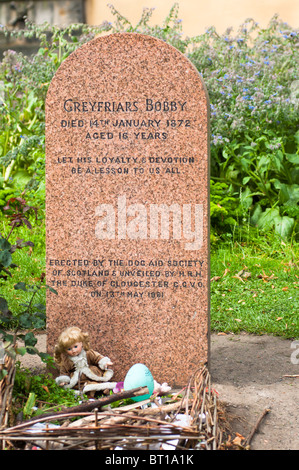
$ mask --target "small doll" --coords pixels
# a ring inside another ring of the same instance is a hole
[[[56,379],[57,384],[67,389],[75,389],[91,396],[97,391],[109,390],[115,388],[116,382],[109,382],[113,375],[113,371],[110,367],[113,365],[109,358],[105,357],[91,349],[89,345],[89,334],[76,327],[69,327],[62,332],[59,337],[54,352],[54,359],[60,370],[60,374]]]

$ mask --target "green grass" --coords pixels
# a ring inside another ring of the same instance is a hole
[[[10,310],[15,314],[21,313],[24,309],[23,304],[31,299],[31,294],[20,290],[16,290],[12,287],[19,282],[25,282],[29,285],[35,285],[43,272],[45,272],[45,259],[32,253],[26,248],[15,254],[14,261],[18,266],[17,268],[11,270],[12,274],[11,280],[4,282],[0,282],[0,296],[6,298]],[[43,288],[34,298],[34,303],[45,303],[45,291]]]
[[[243,331],[255,334],[269,334],[292,338],[299,337],[299,313],[298,289],[299,285],[298,256],[298,246],[294,246],[290,243],[286,244],[271,236],[267,238],[261,236],[250,242],[232,242],[228,244],[221,244],[211,249],[211,330],[215,332],[230,332],[237,333]],[[22,291],[13,289],[13,285],[22,281],[32,285],[45,270],[45,249],[43,241],[44,226],[31,232],[21,228],[17,235],[25,240],[32,240],[35,244],[33,250],[26,248],[16,251],[14,255],[14,261],[19,267],[13,270],[13,278],[8,282],[0,283],[0,295],[7,299],[10,310],[15,314],[20,313],[23,308],[22,303],[28,301],[30,294]],[[45,303],[45,291],[43,290],[34,298],[34,303]]]
[[[10,243],[14,244],[17,237],[26,241],[33,241],[34,247],[26,247],[15,251],[13,255],[13,261],[18,267],[9,270],[13,276],[5,281],[0,280],[0,297],[3,297],[7,300],[9,308],[14,314],[20,314],[24,309],[23,304],[31,299],[31,294],[20,290],[16,290],[12,287],[19,282],[24,282],[29,285],[35,285],[40,277],[45,271],[45,245],[44,241],[45,225],[42,221],[39,226],[35,226],[32,232],[25,227],[20,227],[13,233],[9,239]],[[34,297],[34,303],[45,303],[45,292],[43,290]],[[9,229],[2,220],[0,223],[0,231],[3,235],[7,234]]]
[[[298,298],[299,276],[298,267],[295,260],[298,259],[298,251],[290,246],[276,242],[269,244],[261,238],[255,244],[243,246],[239,244],[219,247],[211,252],[211,330],[217,332],[232,332],[237,333],[243,331],[256,334],[269,334],[282,336],[288,338],[299,337],[299,303]]]

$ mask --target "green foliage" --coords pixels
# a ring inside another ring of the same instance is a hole
[[[298,142],[298,61],[297,32],[274,16],[267,29],[262,29],[252,20],[247,20],[235,36],[230,28],[221,36],[211,27],[206,33],[191,40],[188,56],[202,75],[209,93],[211,105],[211,136],[212,178],[230,185],[240,193],[240,203],[248,206],[251,223],[263,230],[274,230],[285,239],[298,236],[299,147]]]
[[[212,253],[211,258],[211,328],[215,331],[238,332],[244,330],[257,334],[272,333],[291,338],[299,335],[296,252],[290,254],[298,239],[299,200],[298,61],[298,36],[296,31],[275,16],[264,30],[252,20],[247,20],[235,34],[231,28],[220,36],[213,27],[193,38],[183,38],[178,4],[175,4],[162,25],[150,25],[153,10],[145,8],[140,20],[135,26],[112,6],[115,24],[105,22],[98,27],[75,24],[63,29],[48,24],[36,25],[27,22],[25,30],[11,31],[2,27],[3,35],[40,41],[38,52],[30,56],[10,50],[6,51],[0,66],[0,285],[0,330],[6,352],[11,355],[38,354],[46,362],[52,358],[37,351],[34,330],[45,327],[45,291],[50,288],[44,284],[45,244],[45,101],[49,84],[59,66],[75,49],[102,33],[129,32],[146,34],[162,39],[186,55],[202,76],[209,94],[211,123],[211,178],[210,205]],[[15,404],[22,406],[25,417],[32,417],[34,405],[38,414],[53,404],[58,407],[75,405],[78,400],[73,393],[58,386],[50,375],[36,375],[18,368],[15,379],[14,396]],[[31,237],[37,250],[36,265],[24,252],[32,249],[33,243],[24,240],[27,229],[35,228]],[[15,346],[18,338],[25,346]]]
[[[110,33],[128,32],[132,32],[150,35],[151,36],[156,37],[172,45],[183,53],[185,53],[189,43],[189,39],[182,39],[182,21],[178,18],[179,14],[179,5],[175,3],[164,21],[162,26],[156,25],[153,26],[149,24],[151,19],[154,8],[144,8],[140,19],[134,27],[131,22],[118,11],[113,5],[109,5],[111,11],[115,18],[115,24],[105,23]]]
[[[6,352],[11,355],[22,354],[26,352],[30,354],[39,354],[42,359],[46,359],[48,355],[40,352],[35,348],[36,338],[31,330],[45,327],[45,304],[34,303],[35,296],[43,289],[49,289],[56,294],[55,290],[44,284],[44,275],[42,274],[38,283],[31,285],[26,284],[23,280],[13,285],[16,291],[20,290],[29,293],[29,300],[21,305],[21,311],[16,314],[9,309],[9,305],[6,298],[1,295],[0,300],[0,323],[2,327],[0,333],[3,341],[7,343]],[[12,275],[12,270],[18,267],[13,261],[13,255],[15,251],[27,247],[32,247],[34,243],[17,238],[15,245],[10,243],[9,238],[16,229],[23,226],[33,229],[29,219],[32,212],[36,214],[36,208],[28,205],[24,199],[18,198],[11,198],[7,202],[4,208],[9,224],[10,229],[8,234],[4,237],[0,232],[0,285],[7,281]],[[17,338],[24,342],[24,348],[19,348],[15,347]],[[17,333],[20,330],[26,330],[27,334]],[[15,330],[13,334],[7,332],[12,329]]]
[[[21,407],[23,411],[24,418],[28,418],[40,415],[43,413],[51,411],[61,411],[62,407],[66,407],[78,405],[82,397],[76,396],[72,390],[66,390],[56,384],[55,380],[50,373],[46,374],[46,373],[35,375],[27,369],[22,369],[18,363],[17,365],[13,393],[14,406],[19,409]]]
[[[231,186],[223,182],[216,182],[211,179],[210,186],[210,208],[211,230],[211,242],[213,243],[217,241],[219,237],[231,232],[231,228],[237,226],[242,215],[238,194],[234,192]]]
[[[18,230],[23,233],[27,223],[38,229],[33,235],[35,247],[39,250],[38,257],[44,263],[45,231],[45,100],[49,84],[58,67],[66,57],[84,43],[103,33],[130,32],[146,34],[159,38],[177,48],[189,58],[203,78],[209,93],[211,110],[211,183],[210,206],[212,243],[259,242],[261,235],[275,234],[281,240],[287,240],[292,244],[298,240],[299,164],[298,99],[298,61],[297,32],[274,16],[266,29],[261,28],[252,20],[247,20],[236,33],[230,28],[221,36],[212,28],[194,38],[183,38],[178,6],[176,3],[162,25],[151,25],[152,9],[145,8],[139,22],[135,26],[114,8],[110,7],[115,19],[114,24],[106,22],[97,27],[76,24],[62,29],[48,24],[36,25],[27,22],[25,30],[15,31],[2,30],[6,36],[39,40],[39,50],[30,57],[8,49],[0,65],[0,98],[2,110],[0,120],[0,226],[7,226],[6,208],[11,199],[26,198],[27,205],[40,208],[38,213],[24,219]],[[22,266],[22,273],[18,273],[19,292],[27,296],[21,309],[16,309],[15,300],[10,298],[9,304],[14,306],[15,327],[42,325],[44,314],[40,293],[45,290],[24,278],[28,261],[14,248]],[[11,242],[10,234],[2,235],[0,253],[0,275],[9,278],[15,266],[12,260],[12,247],[21,248],[20,241]],[[1,301],[2,314],[8,315],[8,296]],[[9,326],[11,319],[2,320]]]
[[[28,202],[44,211],[45,189],[45,175],[44,106],[47,89],[54,74],[63,60],[79,46],[102,33],[131,32],[146,34],[162,39],[178,49],[188,57],[202,76],[208,89],[211,106],[211,174],[213,183],[219,182],[228,185],[224,195],[233,199],[214,202],[212,193],[211,219],[213,236],[217,239],[235,229],[236,223],[247,228],[249,224],[262,231],[276,231],[282,238],[296,240],[298,236],[299,167],[298,100],[298,61],[297,32],[274,16],[266,29],[261,28],[252,20],[246,20],[236,33],[230,28],[221,36],[211,27],[205,33],[192,38],[183,38],[178,4],[174,4],[162,26],[150,25],[153,9],[144,8],[140,21],[134,25],[110,4],[111,11],[115,19],[114,24],[106,22],[97,27],[75,24],[63,29],[47,24],[41,26],[27,23],[24,31],[2,31],[8,36],[34,38],[40,42],[39,52],[28,57],[10,50],[6,52],[0,67],[2,110],[0,121],[0,168],[2,172],[0,179],[0,216],[7,194],[19,196],[25,191]]]

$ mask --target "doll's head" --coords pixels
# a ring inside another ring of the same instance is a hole
[[[58,342],[55,347],[54,354],[54,358],[57,364],[61,364],[61,356],[64,355],[70,355],[68,356],[76,355],[76,350],[80,353],[82,348],[87,351],[89,348],[89,337],[88,333],[83,332],[80,328],[76,327],[69,327],[62,332],[58,338]]]

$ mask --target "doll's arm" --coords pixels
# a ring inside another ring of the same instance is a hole
[[[97,352],[92,350],[89,350],[88,353],[89,363],[98,367],[102,370],[107,370],[108,367],[113,365],[113,364],[110,359],[106,356],[104,356]]]
[[[112,366],[113,364],[109,358],[107,357],[103,357],[99,360],[98,365],[102,370],[107,370],[109,366]]]
[[[66,375],[62,375],[58,376],[55,380],[55,381],[60,387],[61,385],[61,387],[66,385],[70,383],[70,377]]]

